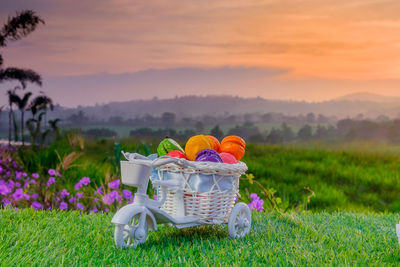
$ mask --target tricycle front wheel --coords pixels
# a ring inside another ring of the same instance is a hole
[[[244,203],[237,203],[233,208],[230,214],[228,221],[228,228],[229,234],[231,238],[239,238],[243,237],[250,232],[251,224],[251,213],[249,207]]]
[[[114,237],[116,246],[119,248],[134,247],[145,242],[147,238],[148,228],[148,224],[146,218],[146,213],[142,212],[143,213],[138,213],[132,216],[131,221],[127,224],[116,224],[115,227]]]

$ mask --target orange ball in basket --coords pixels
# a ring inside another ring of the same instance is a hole
[[[197,135],[192,137],[191,137],[186,144],[185,149],[185,153],[188,160],[194,161],[196,157],[197,154],[201,151],[205,149],[213,149],[213,145],[208,137],[204,135]]]
[[[211,148],[217,152],[220,152],[220,143],[217,138],[213,137],[215,136],[208,135],[207,136],[210,140],[210,141],[213,146],[213,148]]]
[[[245,152],[245,147],[246,145],[245,141],[241,138],[237,136],[227,136],[222,140],[220,148],[221,152],[226,152],[231,154],[238,160],[239,160],[244,156]]]

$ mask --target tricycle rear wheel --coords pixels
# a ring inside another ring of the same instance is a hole
[[[228,223],[228,228],[229,234],[231,238],[239,238],[243,237],[250,232],[251,224],[251,213],[249,207],[244,203],[237,203],[233,208],[229,216]]]

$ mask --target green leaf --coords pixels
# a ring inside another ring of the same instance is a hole
[[[247,174],[246,175],[247,180],[248,179],[250,184],[253,184],[253,179],[255,178],[253,174],[251,173]]]

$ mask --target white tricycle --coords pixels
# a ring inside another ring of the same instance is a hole
[[[227,223],[230,237],[239,238],[249,233],[251,226],[251,213],[248,206],[243,203],[235,203],[239,194],[239,177],[246,172],[247,166],[242,162],[234,164],[207,162],[196,162],[175,158],[157,158],[153,160],[136,153],[123,153],[127,161],[121,161],[121,176],[123,184],[139,188],[134,196],[134,202],[119,209],[112,219],[112,223],[115,224],[114,242],[118,248],[129,247],[134,247],[145,242],[149,230],[157,230],[157,224],[170,224],[177,228],[183,228],[202,225]],[[150,199],[147,194],[147,190],[149,179],[157,190],[157,200]]]

